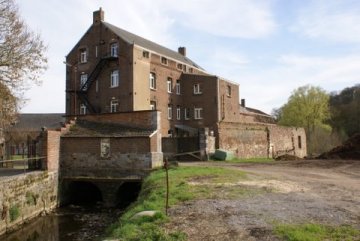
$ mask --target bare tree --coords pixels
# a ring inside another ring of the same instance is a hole
[[[1,103],[0,118],[3,119],[7,116],[8,120],[2,121],[2,128],[13,121],[11,118],[15,117],[17,109],[22,99],[22,95],[24,91],[30,88],[32,84],[40,84],[39,76],[47,69],[47,58],[44,54],[46,51],[46,47],[38,34],[30,31],[25,23],[21,18],[19,14],[18,8],[14,0],[0,0],[0,99]]]

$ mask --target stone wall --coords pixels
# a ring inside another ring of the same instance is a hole
[[[306,136],[303,128],[299,128],[287,127],[270,124],[247,124],[237,123],[223,122],[218,125],[218,148],[233,152],[233,154],[240,158],[246,158],[263,157],[268,158],[286,154],[294,155],[302,158],[305,157],[307,152],[306,147]]]
[[[8,177],[2,178],[0,184],[0,211],[1,215],[0,220],[0,234],[2,234],[13,229],[17,228],[26,221],[37,216],[42,213],[47,212],[57,207],[58,201],[58,172],[39,171]]]

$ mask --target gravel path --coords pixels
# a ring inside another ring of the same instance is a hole
[[[329,225],[350,225],[360,230],[360,161],[336,161],[308,160],[306,161],[278,162],[270,164],[234,164],[215,162],[182,163],[181,165],[204,166],[224,166],[228,168],[240,169],[248,173],[249,179],[235,183],[239,188],[246,187],[263,188],[271,191],[252,196],[244,197],[233,200],[218,199],[214,200],[200,200],[188,202],[170,209],[171,222],[165,227],[171,230],[178,230],[186,233],[191,240],[278,240],[271,232],[274,225],[280,223],[293,223],[293,224],[314,222]]]

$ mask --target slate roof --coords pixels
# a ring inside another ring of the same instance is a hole
[[[248,107],[244,107],[240,105],[240,112],[245,113],[251,113],[255,114],[262,115],[270,117],[272,116],[260,110],[253,108]]]
[[[77,120],[75,125],[71,127],[69,132],[64,135],[70,137],[147,137],[151,135],[155,130],[150,130],[138,128],[131,127],[117,124],[109,123],[92,122],[84,120]]]
[[[187,64],[197,68],[203,70],[201,67],[191,60],[185,56],[184,56],[177,52],[162,46],[156,43],[124,30],[106,22],[101,22],[122,39],[130,44],[135,44],[147,49],[155,52],[164,56],[165,57],[169,57],[176,60]]]
[[[64,113],[46,113],[48,114],[43,113],[39,114],[37,113],[33,113],[29,114],[25,113],[26,114],[19,114],[18,119],[14,126],[12,126],[10,130],[25,131],[29,132],[32,131],[40,131],[42,127],[46,127],[48,129],[56,129],[62,127],[62,124],[66,122],[65,121]]]

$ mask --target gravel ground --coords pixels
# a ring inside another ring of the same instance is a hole
[[[212,166],[221,166],[247,171],[249,179],[226,185],[234,185],[240,188],[262,188],[270,191],[260,193],[256,195],[246,196],[231,200],[221,199],[191,201],[170,209],[171,222],[164,227],[172,231],[176,230],[184,232],[188,235],[188,240],[278,240],[272,233],[273,226],[280,223],[294,224],[307,223],[320,223],[328,225],[350,225],[360,230],[360,161],[308,160],[287,162],[277,162],[270,164],[234,164],[214,162],[182,163],[181,165]],[[207,185],[206,181],[200,179],[199,182],[191,182],[191,185]]]

